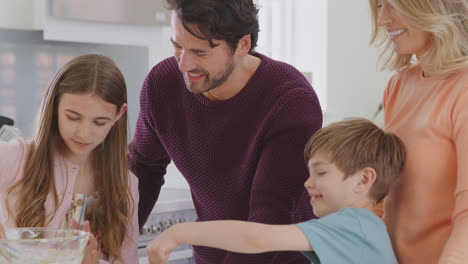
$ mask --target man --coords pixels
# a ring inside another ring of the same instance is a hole
[[[139,211],[140,227],[145,223],[158,197],[167,165],[172,160],[189,183],[199,221],[230,219],[275,224],[289,224],[308,220],[314,217],[309,205],[310,198],[302,185],[308,176],[302,151],[308,138],[322,126],[322,113],[316,94],[301,73],[291,66],[271,59],[254,51],[258,34],[258,10],[251,0],[166,0],[173,11],[171,24],[172,30],[171,40],[175,50],[175,56],[164,60],[153,68],[144,82],[141,93],[141,106],[135,137],[130,146],[130,168],[140,179],[140,198]],[[194,247],[194,257],[197,264],[310,263],[299,252],[276,252],[257,255],[238,254],[210,248]]]

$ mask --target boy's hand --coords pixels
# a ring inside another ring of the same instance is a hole
[[[82,264],[94,264],[99,263],[99,250],[98,246],[99,246],[97,241],[93,234],[91,233],[89,221],[85,221],[81,229],[78,224],[74,218],[72,221],[72,228],[76,229],[80,229],[89,232],[90,234],[86,249],[85,250],[84,257],[81,263]]]
[[[174,226],[160,234],[147,246],[147,250],[148,258],[150,264],[164,264],[168,260],[170,252],[179,246],[179,245],[175,238],[174,231],[176,226]]]

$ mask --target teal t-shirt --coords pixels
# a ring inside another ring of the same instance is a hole
[[[382,264],[393,264],[397,263],[385,225],[382,220],[369,210],[361,208],[344,208],[335,213],[326,216],[322,218],[296,224],[303,232],[307,238],[314,251],[302,252],[305,256],[315,264],[373,264],[377,263]]]

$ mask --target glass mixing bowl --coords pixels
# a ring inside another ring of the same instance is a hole
[[[6,239],[0,239],[0,264],[60,264],[80,264],[83,258],[85,249],[89,238],[89,233],[85,231],[69,229],[33,228],[5,228]]]

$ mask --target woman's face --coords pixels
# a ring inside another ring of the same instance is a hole
[[[398,54],[405,55],[410,55],[415,54],[420,57],[430,48],[432,40],[432,36],[430,32],[426,32],[411,25],[407,17],[406,17],[389,4],[387,0],[377,0],[377,5],[379,17],[377,22],[378,25],[387,29],[390,38],[394,44],[395,50]]]
[[[90,93],[84,94],[68,94],[66,93],[61,96],[58,107],[58,125],[60,134],[64,142],[68,148],[73,159],[81,160],[86,159],[95,148],[104,141],[111,128],[120,118],[127,108],[125,104],[119,114],[117,111],[117,106],[105,101],[98,96]]]

